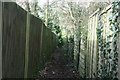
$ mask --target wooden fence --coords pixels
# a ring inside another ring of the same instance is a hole
[[[86,77],[91,78],[108,78],[112,79],[113,78],[118,78],[118,76],[120,80],[120,74],[118,70],[120,70],[120,66],[119,68],[118,65],[120,65],[120,62],[116,60],[116,62],[114,60],[115,59],[119,59],[119,57],[115,58],[115,53],[116,51],[116,54],[120,55],[120,51],[116,50],[115,50],[115,46],[112,45],[114,44],[112,44],[115,39],[113,37],[109,38],[111,35],[113,36],[114,31],[111,30],[111,24],[112,24],[111,22],[114,18],[115,17],[114,14],[116,13],[112,13],[114,5],[111,5],[109,6],[103,10],[102,11],[99,9],[93,13],[90,17],[88,26],[88,30],[87,45],[87,52],[88,50],[86,57],[86,62],[87,60],[86,65]],[[117,40],[117,49],[120,49],[119,45],[120,41],[118,37],[116,40]],[[118,17],[120,17],[119,12],[119,10],[115,11],[118,12],[118,16],[116,17],[119,19]],[[99,37],[99,32],[97,31],[101,30],[100,36]],[[114,63],[116,63],[116,65],[116,67],[112,67],[115,65]],[[117,22],[119,24],[120,23],[118,19]],[[110,22],[110,18],[112,17],[112,19]],[[119,63],[117,66],[117,62],[119,62]],[[119,28],[120,26],[118,24]],[[109,49],[106,48],[109,47]],[[117,26],[113,26],[116,27],[117,27]],[[119,34],[118,32],[117,34]],[[112,52],[109,52],[110,51]]]
[[[2,38],[0,35],[0,42],[2,39],[2,44],[0,44],[0,48],[2,48],[2,53],[1,51],[2,56],[0,56],[2,59],[2,63],[1,62],[0,65],[2,64],[2,69],[0,76],[2,76],[2,78],[32,78],[36,77],[38,71],[43,67],[44,63],[50,59],[50,56],[53,52],[57,44],[57,42],[56,35],[52,33],[50,29],[46,27],[42,21],[36,17],[28,13],[16,4],[17,3],[11,2],[0,2],[0,13],[2,13],[2,19],[0,16],[0,30],[2,27]]]
[[[120,8],[120,7],[118,3],[113,3],[115,4],[110,5],[103,10],[97,9],[89,18],[88,29],[87,46],[87,50],[83,50],[86,51],[87,51],[87,53],[83,52],[80,53],[84,53],[83,55],[83,59],[79,60],[81,61],[79,62],[83,64],[80,64],[81,68],[83,66],[86,68],[79,70],[83,72],[79,73],[81,74],[87,78],[107,78],[111,79],[118,78],[120,79],[120,39],[119,35],[120,36],[118,32],[111,30],[112,24],[113,24],[117,31],[118,29],[119,31],[120,23],[120,17],[119,13],[120,9],[117,9],[113,8],[117,5],[118,7],[115,8]],[[118,33],[118,37],[114,36],[114,34],[117,35]],[[118,19],[117,20],[116,19],[113,23],[114,18]],[[116,14],[118,16],[113,16]],[[114,22],[115,22],[116,25],[114,25]],[[115,12],[115,13],[113,12],[114,10]],[[113,42],[116,41],[115,43]],[[112,20],[111,18],[112,16]],[[116,44],[118,45],[115,45]],[[81,57],[82,59],[82,56]],[[82,62],[83,60],[83,63]]]
[[[96,74],[97,70],[96,72],[97,68],[96,70],[97,66],[97,34],[96,30],[98,21],[98,13],[99,9],[93,13],[90,17],[88,25],[88,33],[87,42],[88,40],[87,44],[87,48],[88,54],[86,56],[87,61],[86,59],[87,62],[85,63],[89,65],[86,65],[87,69],[86,70],[86,77],[90,78],[96,76],[93,74]]]
[[[2,3],[0,1],[0,80],[2,77]]]

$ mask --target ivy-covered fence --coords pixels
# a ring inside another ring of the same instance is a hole
[[[91,78],[109,78],[109,80],[117,79],[118,77],[120,80],[120,72],[119,74],[120,68],[120,63],[119,65],[120,57],[120,41],[119,36],[120,29],[119,31],[120,25],[120,1],[118,2],[114,2],[109,6],[103,10],[98,9],[97,11],[90,16],[88,27],[88,35],[87,40],[88,38],[87,45],[86,63],[86,77]]]

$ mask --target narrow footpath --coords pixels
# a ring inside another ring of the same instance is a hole
[[[51,62],[46,63],[43,70],[39,71],[39,78],[38,76],[39,79],[38,80],[41,78],[47,79],[60,80],[66,79],[73,80],[77,80],[75,79],[80,80],[81,80],[81,79],[78,73],[75,71],[74,66],[66,62],[66,61],[62,55],[62,51],[63,50],[59,49],[58,50],[57,49],[53,55],[52,54],[52,58]]]

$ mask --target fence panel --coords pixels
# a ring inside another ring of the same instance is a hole
[[[25,57],[24,58],[25,52],[25,46],[26,38],[25,40],[26,36],[26,12],[19,7],[17,9],[17,5],[14,3],[4,3],[3,8],[3,25],[2,29],[3,33],[2,38],[3,42],[2,40],[2,64],[3,68],[2,66],[3,73],[2,71],[3,78],[13,78],[15,77],[19,78],[24,77],[24,63],[25,65],[24,61]]]
[[[93,13],[90,17],[88,25],[88,30],[87,45],[87,49],[88,53],[87,51],[88,54],[86,54],[86,59],[87,63],[85,63],[89,65],[86,65],[86,69],[87,67],[86,72],[86,77],[93,78],[95,77],[97,68],[97,34],[96,30],[97,26],[98,15],[97,11],[98,13],[99,9],[94,12],[96,13]]]
[[[3,2],[2,12],[3,16],[2,21],[3,19],[2,30],[2,67],[2,78],[31,78],[36,77],[37,73],[43,66],[45,62],[49,59],[57,44],[57,42],[56,35],[51,32],[51,30],[46,27],[42,21],[34,16],[29,14],[14,2]]]

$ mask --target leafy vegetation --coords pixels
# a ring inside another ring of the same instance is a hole
[[[117,45],[118,35],[119,29],[119,25],[118,20],[117,22],[119,15],[120,17],[120,13],[118,9],[120,9],[120,2],[113,2],[112,5],[111,17],[109,18],[110,24],[110,29],[112,33],[111,34],[107,36],[107,40],[108,41],[104,40],[103,35],[103,26],[104,26],[102,22],[101,15],[99,15],[99,26],[97,30],[99,49],[99,53],[98,53],[100,61],[99,64],[100,62],[100,67],[101,67],[99,71],[98,69],[98,77],[104,78],[108,78],[108,77],[113,80],[117,78],[118,70],[117,72],[118,64],[118,54]],[[111,65],[111,69],[108,70],[109,65]],[[105,60],[107,61],[105,64]]]

